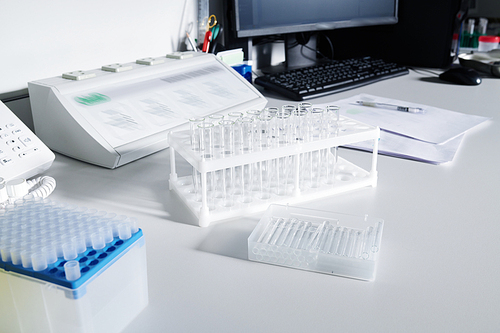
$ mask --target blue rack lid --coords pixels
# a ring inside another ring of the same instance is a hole
[[[95,250],[91,247],[74,259],[75,261],[79,262],[81,277],[73,281],[68,281],[65,275],[64,264],[68,261],[60,257],[55,263],[49,265],[45,270],[40,271],[36,271],[31,268],[25,268],[21,265],[15,265],[11,262],[5,262],[0,259],[0,267],[6,271],[10,271],[37,279],[56,284],[63,287],[71,289],[77,289],[91,279],[102,273],[109,265],[122,256],[138,241],[144,236],[140,228],[131,238],[124,240],[116,238],[104,248],[99,250]]]

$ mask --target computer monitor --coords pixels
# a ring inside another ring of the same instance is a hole
[[[313,62],[316,57],[316,45],[315,34],[310,34],[313,32],[343,28],[393,24],[398,23],[398,0],[267,0],[231,0],[233,5],[234,31],[237,38],[248,37],[254,37],[274,35],[283,35],[285,40],[285,63],[287,67],[299,67]],[[307,44],[307,49],[294,47]]]

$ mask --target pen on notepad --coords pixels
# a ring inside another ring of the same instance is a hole
[[[380,108],[398,111],[404,112],[415,113],[424,113],[425,111],[424,109],[416,107],[412,107],[396,105],[392,104],[384,103],[373,102],[363,101],[357,101],[356,103],[360,105],[371,107]]]

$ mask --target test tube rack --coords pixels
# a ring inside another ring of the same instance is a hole
[[[199,226],[205,227],[213,222],[264,211],[272,204],[296,204],[366,187],[375,187],[377,183],[377,173],[376,169],[380,129],[340,115],[336,126],[336,130],[320,136],[306,140],[293,140],[285,144],[273,145],[264,148],[256,145],[249,150],[235,148],[233,154],[226,155],[223,148],[214,146],[209,157],[192,148],[192,140],[190,131],[170,132],[169,137],[171,170],[169,186],[181,199],[198,221]],[[371,169],[368,171],[338,156],[336,147],[369,140],[373,141],[373,150],[371,156]],[[303,179],[305,165],[312,165],[312,160],[323,156],[323,154],[334,158],[333,164],[326,165],[333,170],[334,177],[326,181],[319,181],[313,186],[306,185],[313,181]],[[193,175],[178,177],[176,169],[176,153],[193,167]],[[273,170],[271,169],[288,168],[287,175],[271,179],[262,187],[262,170]],[[229,174],[233,177],[234,185],[224,180],[220,190],[213,183],[221,179],[226,180]],[[280,193],[270,185],[271,181],[285,183]],[[245,180],[235,180],[234,175],[247,175]],[[253,185],[248,182],[261,182],[260,186]],[[222,198],[221,192],[225,192]],[[267,195],[261,195],[265,191]]]
[[[281,205],[271,205],[262,218],[248,239],[248,254],[249,260],[316,272],[370,281],[375,280],[377,259],[379,254],[384,224],[382,219],[365,216],[356,216]]]
[[[0,313],[0,327],[9,332],[79,332],[120,332],[148,303],[146,255],[144,236],[135,219],[122,215],[59,203],[42,198],[31,198],[27,200],[19,200],[0,210]]]

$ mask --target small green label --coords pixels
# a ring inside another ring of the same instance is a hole
[[[75,101],[79,102],[78,103],[90,106],[107,102],[111,99],[109,97],[103,94],[97,93],[89,93],[91,94],[75,97]]]

